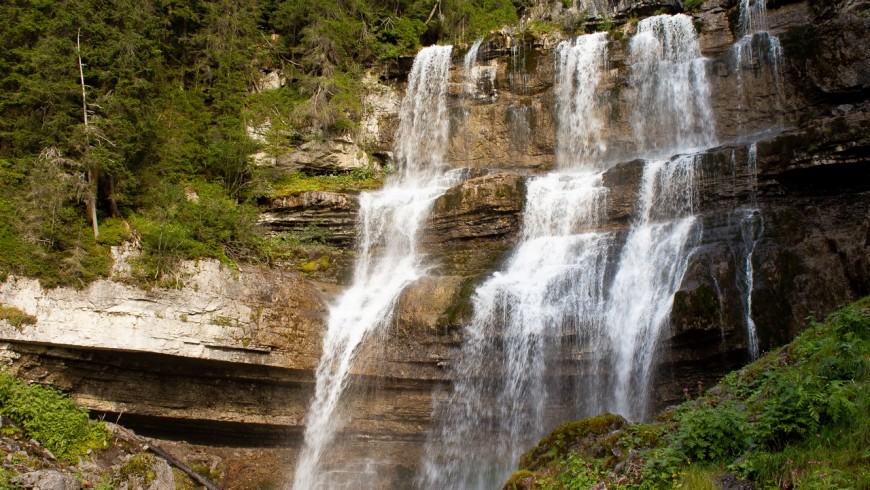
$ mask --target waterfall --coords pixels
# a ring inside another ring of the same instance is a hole
[[[745,35],[766,30],[767,26],[766,0],[739,0],[739,14],[738,29],[741,34]]]
[[[706,60],[702,57],[696,33],[690,17],[681,14],[673,16],[661,15],[644,19],[638,23],[637,34],[631,39],[629,60],[631,64],[630,84],[634,92],[634,108],[630,119],[638,146],[638,156],[664,158],[679,151],[710,147],[715,141],[715,130],[710,102],[710,89],[706,73]]]
[[[660,331],[665,325],[671,310],[674,295],[681,283],[688,264],[690,250],[700,237],[693,211],[695,200],[694,181],[695,155],[687,155],[668,160],[648,161],[644,168],[638,200],[639,210],[622,250],[616,274],[609,291],[606,313],[607,333],[614,350],[613,368],[615,377],[610,409],[634,419],[645,417],[650,373],[654,352]]]
[[[758,242],[764,231],[764,220],[757,203],[757,144],[753,143],[749,148],[747,159],[750,184],[750,207],[741,209],[742,216],[740,220],[741,237],[745,255],[742,281],[744,288],[744,319],[747,336],[747,341],[749,353],[753,360],[759,357],[760,351],[756,326],[752,317],[752,295],[754,284],[754,273],[752,258]]]
[[[316,370],[315,395],[306,417],[305,443],[297,463],[293,489],[336,488],[343,483],[331,480],[333,476],[323,470],[323,457],[343,425],[339,406],[360,345],[374,332],[388,325],[396,301],[403,288],[421,276],[426,266],[417,249],[417,234],[431,204],[451,183],[450,176],[444,174],[443,156],[447,143],[448,120],[445,101],[451,50],[448,45],[422,49],[417,56],[409,76],[408,89],[400,110],[400,120],[395,151],[401,172],[380,191],[360,195],[358,253],[352,285],[330,308],[327,330],[323,339],[323,353]]]
[[[548,380],[555,373],[545,360],[559,350],[562,338],[569,338],[594,328],[601,316],[610,235],[590,232],[604,218],[607,190],[602,185],[601,174],[587,171],[576,173],[555,173],[529,181],[522,238],[505,267],[478,287],[473,297],[474,316],[465,330],[464,342],[453,375],[453,391],[434,413],[440,424],[430,435],[419,483],[424,488],[491,489],[499,486],[515,466],[522,451],[537,440],[547,427]],[[606,39],[603,34],[582,36],[558,47],[556,55],[559,131],[566,136],[558,153],[562,167],[568,167],[575,155],[585,161],[600,148],[601,122],[587,123],[572,111],[596,111],[594,91],[604,63]]]
[[[600,317],[597,313],[603,303],[604,278],[610,235],[589,232],[603,215],[606,189],[602,187],[600,174],[553,174],[530,181],[528,188],[528,207],[524,213],[526,224],[522,241],[505,268],[478,287],[473,298],[474,315],[466,330],[461,353],[455,371],[453,392],[435,414],[441,425],[428,445],[421,479],[423,488],[489,489],[499,487],[514,468],[522,452],[537,440],[548,426],[544,424],[548,393],[547,378],[554,373],[545,360],[557,351],[560,338],[594,326]]]
[[[606,216],[607,189],[595,169],[603,167],[605,112],[596,92],[606,65],[606,35],[593,33],[559,45],[555,51],[557,162],[562,171],[528,181],[521,240],[503,268],[479,285],[473,296],[474,315],[465,329],[463,346],[453,369],[454,388],[433,411],[438,426],[430,431],[418,483],[423,488],[487,489],[499,487],[517,463],[521,452],[559,421],[609,410],[636,418],[645,416],[647,392],[658,333],[667,323],[675,291],[679,287],[700,229],[692,213],[697,200],[694,188],[695,154],[646,161],[637,200],[636,215],[626,235],[597,229]],[[632,44],[632,83],[642,110],[632,121],[644,155],[657,155],[681,148],[690,149],[711,144],[715,140],[705,68],[691,23],[686,16],[661,16],[643,21]],[[619,255],[612,254],[620,236],[626,237]]]
[[[563,42],[558,45],[555,54],[555,67],[556,77],[555,88],[557,120],[556,145],[556,160],[562,165],[569,163],[592,163],[606,151],[607,147],[603,138],[604,116],[598,100],[599,96],[598,89],[602,72],[605,68],[606,58],[606,33],[598,33],[590,35],[581,36],[569,42]]]
[[[782,70],[783,50],[779,38],[768,31],[766,0],[740,0],[738,30],[741,37],[732,47],[732,55],[737,76],[738,94],[738,122],[742,125],[742,116],[743,110],[746,105],[746,84],[743,71],[750,71],[756,79],[759,69],[764,66],[769,67],[770,73],[773,80],[773,88],[776,98],[777,111],[781,113],[782,107]]]

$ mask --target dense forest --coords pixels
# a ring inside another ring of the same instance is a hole
[[[134,273],[144,281],[159,280],[183,258],[213,257],[228,263],[270,261],[270,244],[256,228],[256,199],[268,196],[272,182],[254,166],[250,157],[263,145],[249,138],[245,129],[272,115],[274,143],[289,147],[308,140],[354,133],[362,108],[359,85],[364,70],[389,66],[428,43],[464,41],[501,25],[516,23],[530,0],[264,0],[247,2],[190,0],[96,0],[66,1],[20,0],[5,3],[0,9],[0,194],[0,272],[37,276],[45,286],[83,285],[110,272],[112,260],[109,247],[135,237],[145,253],[136,261]],[[280,90],[260,91],[257,86],[264,73],[279,69],[287,81]]]

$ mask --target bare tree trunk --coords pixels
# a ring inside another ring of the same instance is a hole
[[[424,24],[428,26],[441,3],[441,0],[437,0],[432,9]]]
[[[95,239],[99,236],[99,230],[96,211],[97,177],[98,177],[94,162],[88,163],[86,158],[85,164],[87,168],[88,190],[89,193],[86,199],[86,204],[87,212],[91,220]],[[86,144],[89,144],[89,132],[88,117],[86,99],[86,88],[83,73],[83,68],[80,51],[80,33],[81,29],[79,27],[77,37],[77,54],[82,93],[83,119],[86,137]]]

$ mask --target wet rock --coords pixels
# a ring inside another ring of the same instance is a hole
[[[524,200],[524,182],[518,175],[509,173],[497,173],[471,179],[450,189],[435,201],[426,225],[424,242],[441,242],[507,235],[518,231]]]
[[[448,312],[451,306],[457,302],[463,278],[458,276],[435,277],[431,276],[426,276],[419,279],[405,289],[400,298],[397,307],[397,315],[401,328],[412,330],[421,329],[434,329],[445,326],[448,321]]]
[[[870,19],[866,2],[854,0],[848,2],[827,4],[823,2],[816,2],[816,17],[813,22],[794,28],[783,36],[787,56],[791,56],[790,62],[799,66],[810,78],[814,86],[827,95],[857,94],[870,87],[870,55],[866,48],[870,41]]]

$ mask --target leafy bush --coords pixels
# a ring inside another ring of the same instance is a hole
[[[230,265],[241,259],[255,259],[261,256],[262,241],[256,230],[257,211],[252,205],[240,204],[229,198],[220,186],[203,182],[193,182],[186,185],[164,185],[155,192],[154,197],[156,205],[141,216],[134,216],[132,221],[141,238],[142,253],[136,264],[140,275],[146,280],[156,280],[174,271],[180,261],[185,259],[214,258]]]
[[[28,386],[7,373],[0,372],[0,414],[9,418],[26,432],[28,436],[34,438],[61,460],[72,463],[89,450],[102,448],[106,446],[109,434],[104,426],[89,419],[87,412],[78,406],[64,394],[54,388],[38,385]]]
[[[686,11],[693,12],[697,11],[701,6],[703,4],[703,0],[683,0],[683,6]]]
[[[677,432],[673,436],[671,442],[687,460],[697,462],[724,461],[742,453],[749,444],[748,433],[748,426],[745,410],[741,410],[732,402],[727,402],[717,406],[706,406],[694,407],[681,413],[677,418]]]

